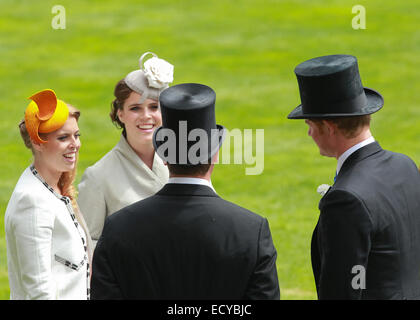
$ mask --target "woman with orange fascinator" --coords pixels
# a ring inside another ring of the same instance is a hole
[[[8,268],[11,299],[62,299],[85,300],[90,298],[90,273],[92,245],[89,233],[82,216],[78,209],[73,184],[75,178],[78,154],[81,143],[78,125],[79,111],[57,98],[53,90],[47,89],[30,96],[31,101],[26,109],[24,118],[19,125],[21,135],[26,147],[32,151],[34,161],[23,173],[17,183],[7,207],[5,216]]]

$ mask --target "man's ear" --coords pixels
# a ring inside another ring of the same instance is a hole
[[[335,135],[338,131],[337,125],[334,123],[328,120],[323,120],[323,123],[324,127],[327,131],[328,135],[333,136],[331,135]]]

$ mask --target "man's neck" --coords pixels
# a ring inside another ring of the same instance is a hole
[[[212,163],[208,171],[203,175],[182,175],[176,174],[169,172],[169,177],[172,178],[195,178],[204,179],[210,182],[211,181],[211,177],[214,167],[214,163]]]
[[[195,178],[202,179],[206,180],[210,182],[211,180],[211,174],[201,175],[179,175],[170,173],[169,176],[169,178]]]
[[[354,145],[348,149],[343,153],[340,156],[337,160],[337,165],[336,172],[338,175],[338,173],[346,160],[347,160],[348,157],[359,149],[375,141],[375,140],[372,135],[366,139]]]
[[[369,129],[367,129],[362,132],[362,133],[355,137],[350,139],[343,137],[340,140],[337,146],[335,157],[338,160],[341,155],[349,149],[354,146],[371,137],[372,137],[372,135]]]

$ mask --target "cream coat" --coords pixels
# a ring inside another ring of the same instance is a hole
[[[27,168],[21,176],[14,190],[6,210],[5,216],[8,268],[10,288],[10,298],[19,300],[30,299],[63,299],[86,300],[88,285],[87,270],[88,262],[85,258],[86,253],[82,239],[87,243],[86,232],[79,226],[77,228],[64,202],[58,198]],[[77,271],[64,264],[64,259],[78,266]]]
[[[106,217],[119,210],[133,203],[141,200],[154,194],[162,188],[167,182],[169,178],[169,173],[167,168],[157,154],[155,154],[152,170],[143,162],[130,146],[122,134],[119,143],[109,152],[105,156],[92,166],[86,169],[79,185],[79,190],[78,205],[83,213],[91,235],[95,245],[101,234]]]

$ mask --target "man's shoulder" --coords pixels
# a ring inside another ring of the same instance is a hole
[[[378,160],[383,159],[387,160],[386,164],[388,165],[399,164],[397,163],[406,165],[408,164],[417,168],[417,167],[414,162],[408,155],[398,152],[385,149],[381,149],[380,152],[376,153],[373,157],[368,157],[362,160],[361,163],[378,162]]]
[[[229,212],[235,212],[239,214],[241,214],[248,217],[252,219],[262,219],[262,217],[258,214],[248,209],[230,201],[219,197],[217,201],[218,201],[219,205]]]
[[[111,224],[113,228],[128,228],[136,224],[151,223],[164,219],[168,212],[176,214],[177,212],[196,212],[197,209],[201,212],[205,211],[217,217],[232,220],[239,220],[245,223],[253,221],[260,224],[264,218],[258,214],[218,196],[211,197],[189,196],[187,200],[185,196],[167,195],[163,195],[158,193],[121,209],[108,217],[106,223]],[[187,202],[189,204],[184,206]]]
[[[126,220],[131,220],[129,219],[134,218],[136,213],[146,214],[152,211],[157,203],[158,199],[156,199],[157,195],[156,194],[151,196],[133,203],[127,206],[120,209],[111,215],[107,217],[107,220],[111,221],[114,223],[121,223]]]
[[[410,185],[418,185],[420,191],[420,174],[416,165],[407,155],[382,149],[381,151],[370,157],[364,158],[342,169],[339,174],[335,183],[320,201],[320,208],[327,204],[346,202],[360,202],[369,207],[374,207],[378,201],[383,202],[402,192],[400,189],[403,182],[405,190]]]

